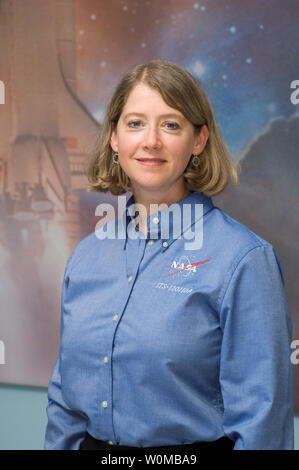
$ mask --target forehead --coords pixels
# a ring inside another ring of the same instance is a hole
[[[163,113],[167,113],[183,117],[182,113],[178,110],[169,106],[163,99],[160,93],[156,90],[152,88],[145,84],[137,84],[131,91],[128,97],[122,112],[123,115],[129,112],[138,112],[146,114],[147,111],[154,111],[158,110],[157,105],[159,108],[159,112],[163,109]]]

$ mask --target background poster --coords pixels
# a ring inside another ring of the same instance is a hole
[[[94,229],[98,219],[94,214],[97,204],[107,201],[117,204],[116,198],[108,194],[86,193],[86,164],[101,125],[108,100],[121,75],[134,65],[154,59],[170,60],[186,68],[200,80],[214,108],[219,126],[234,159],[242,164],[239,187],[227,189],[213,199],[214,203],[274,245],[284,265],[287,297],[293,319],[293,338],[299,340],[298,240],[299,226],[298,154],[299,142],[299,96],[294,81],[299,80],[298,61],[298,9],[294,0],[253,0],[249,2],[234,0],[164,0],[109,0],[0,0],[0,310],[0,381],[4,383],[47,386],[58,352],[59,342],[61,285],[66,259],[79,241]],[[295,411],[299,412],[299,365],[295,365]]]

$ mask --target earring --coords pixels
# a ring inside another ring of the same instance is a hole
[[[118,153],[117,152],[113,154],[112,159],[113,157],[113,161],[115,164],[119,164]]]
[[[198,167],[200,163],[200,157],[197,155],[193,155],[192,153],[192,159],[191,161],[193,166]]]

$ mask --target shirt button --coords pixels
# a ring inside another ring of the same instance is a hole
[[[128,282],[131,282],[132,280],[132,276],[131,276],[128,278]]]
[[[105,408],[107,408],[108,404],[107,401],[103,401],[102,403],[102,407]]]
[[[163,247],[168,247],[168,243],[167,242],[163,242]]]
[[[148,245],[152,245],[154,243],[154,239],[153,241],[152,239],[148,241]]]
[[[108,363],[108,358],[106,355],[104,358],[104,363]]]
[[[157,217],[153,217],[153,219],[152,219],[155,224],[158,224],[159,222],[159,218]]]
[[[118,316],[116,313],[113,317],[113,319],[115,322],[118,318]]]

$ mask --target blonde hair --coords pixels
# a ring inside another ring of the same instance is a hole
[[[236,186],[238,182],[238,174],[234,163],[230,156],[217,125],[211,105],[199,82],[185,69],[169,61],[153,60],[148,63],[136,65],[123,76],[116,88],[108,105],[103,123],[88,164],[87,174],[89,183],[86,191],[95,191],[110,192],[116,196],[132,190],[129,178],[119,164],[115,164],[112,157],[113,153],[110,143],[111,134],[119,119],[128,97],[135,85],[143,83],[158,91],[167,105],[180,111],[193,125],[196,133],[204,124],[208,127],[209,137],[205,147],[201,154],[199,166],[194,167],[192,163],[192,155],[184,173],[185,185],[189,191],[199,191],[208,197],[218,194],[226,187],[230,179]]]

